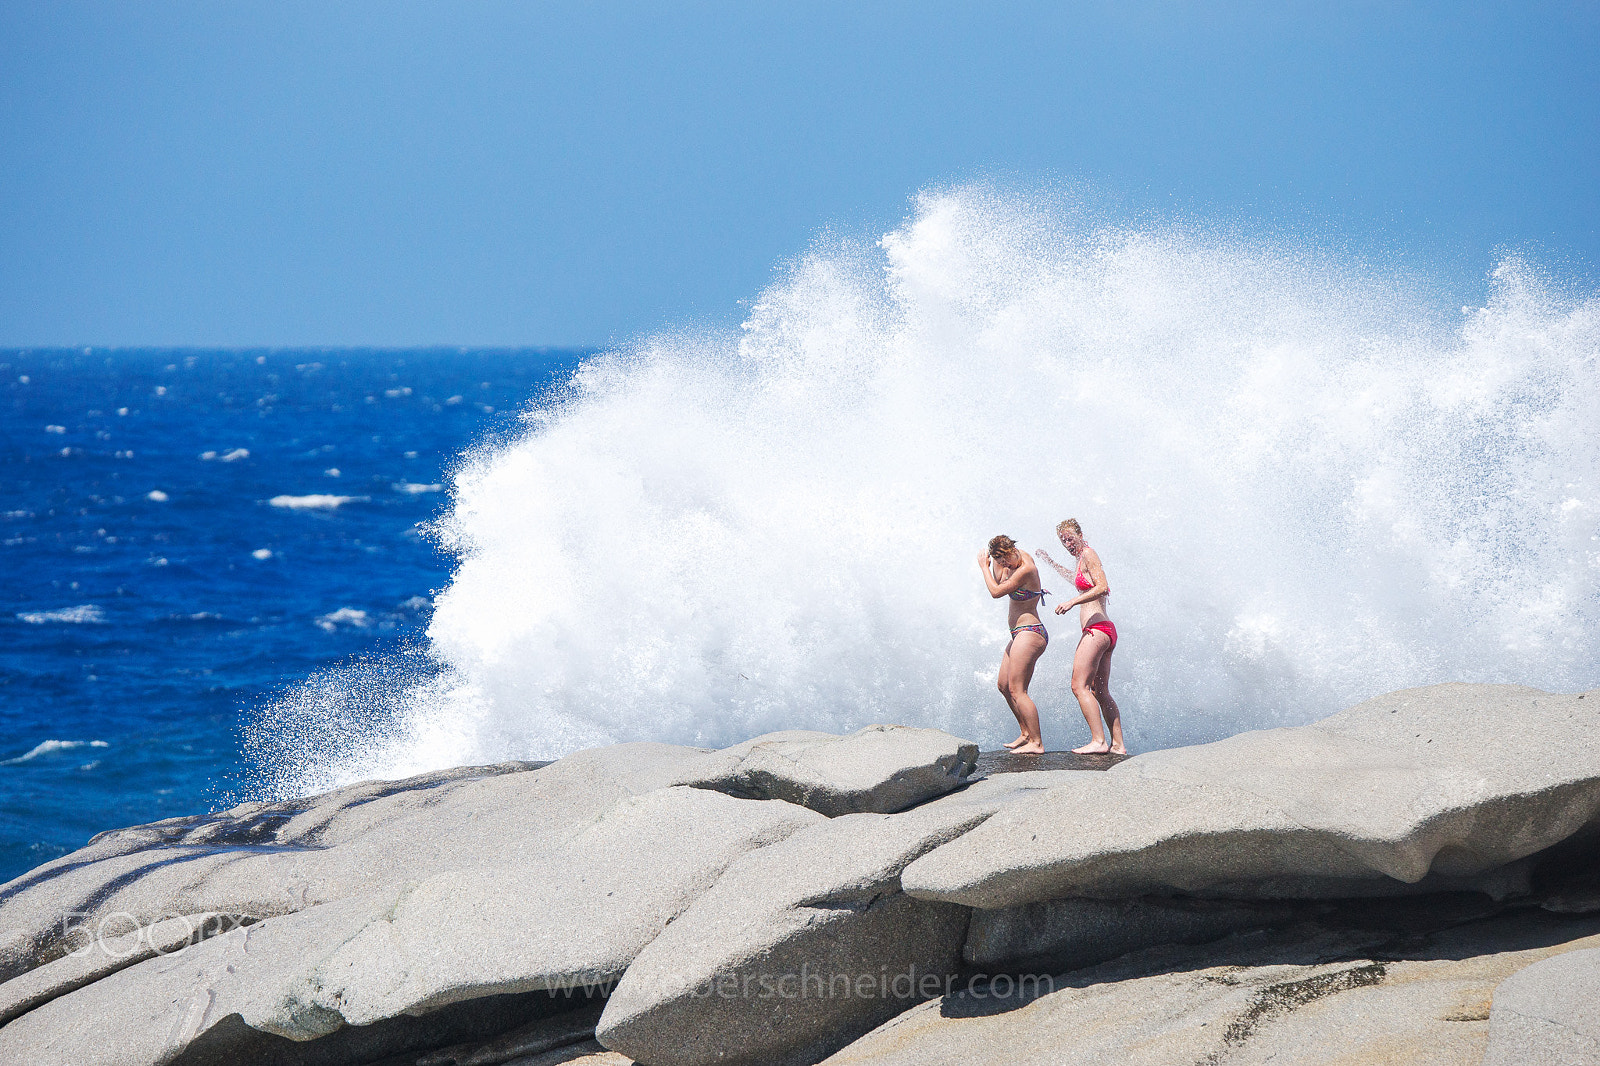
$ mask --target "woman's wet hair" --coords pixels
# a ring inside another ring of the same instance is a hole
[[[988,542],[988,550],[991,558],[1003,558],[1009,556],[1017,547],[1016,542],[1007,535],[997,535]]]
[[[1077,520],[1068,517],[1057,524],[1056,530],[1059,535],[1069,530],[1081,539],[1083,535],[1081,528]]]

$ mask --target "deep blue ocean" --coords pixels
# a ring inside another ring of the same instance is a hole
[[[0,351],[0,543],[5,577],[0,615],[0,883],[77,847],[101,830],[209,810],[225,800],[244,772],[240,726],[253,711],[317,671],[419,639],[427,624],[431,594],[448,582],[452,560],[435,549],[422,527],[448,504],[449,467],[467,446],[514,430],[517,411],[571,371],[584,353],[564,350],[97,350]]]

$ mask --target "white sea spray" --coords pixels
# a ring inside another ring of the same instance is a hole
[[[436,536],[459,560],[451,583],[436,599],[423,668],[363,674],[358,686],[327,676],[264,713],[254,731],[296,736],[294,721],[353,722],[272,746],[270,777],[277,792],[643,739],[716,746],[780,727],[843,730],[885,720],[941,727],[993,746],[1012,723],[991,682],[1005,637],[1004,609],[986,596],[974,559],[995,532],[1054,549],[1054,522],[1075,516],[1106,563],[1120,635],[1112,678],[1136,750],[1211,739],[1247,728],[1302,723],[1388,689],[1445,680],[1510,681],[1569,691],[1600,684],[1600,300],[1562,291],[1515,257],[1495,267],[1486,304],[1457,310],[1413,280],[1286,241],[1258,241],[1176,226],[1124,227],[1076,210],[970,188],[924,195],[911,218],[877,244],[819,243],[756,301],[739,335],[681,333],[651,337],[587,361],[563,392],[526,412],[524,434],[463,456]],[[1074,621],[1047,614],[1053,640],[1033,683],[1052,747],[1087,738],[1068,689]]]

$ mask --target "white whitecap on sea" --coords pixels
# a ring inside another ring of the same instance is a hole
[[[274,552],[267,548],[261,548],[253,551],[251,554],[256,560],[265,560],[271,558]]]
[[[45,427],[45,432],[53,434],[65,434],[66,430],[64,426],[51,424]]]
[[[328,494],[310,494],[301,496],[289,495],[281,495],[273,497],[268,501],[271,506],[296,510],[313,509],[335,509],[349,502],[367,500],[365,496],[347,496]]]
[[[86,604],[62,609],[34,612],[19,612],[16,616],[20,621],[30,624],[49,624],[56,623],[79,624],[100,624],[106,621],[103,609],[96,605]]]
[[[222,452],[211,450],[201,453],[200,460],[207,461],[233,462],[249,458],[250,454],[248,449],[240,447]]]
[[[0,761],[0,765],[14,765],[30,761],[39,757],[63,751],[68,751],[86,747],[93,748],[109,748],[108,742],[101,740],[65,740],[51,739],[42,742],[23,755],[7,760]]]
[[[147,499],[156,502],[165,502],[170,499],[169,495],[162,490],[156,489],[147,493]]]
[[[391,484],[395,491],[411,495],[442,491],[442,484],[431,484],[404,482]]]
[[[336,467],[325,468],[324,475],[329,477],[336,478],[341,477],[341,470]]]
[[[340,625],[344,625],[356,628],[366,628],[369,624],[369,617],[366,611],[352,608],[344,607],[317,618],[314,623],[319,627],[330,633],[335,631]]]

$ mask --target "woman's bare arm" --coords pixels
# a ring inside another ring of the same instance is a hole
[[[980,553],[978,562],[983,576],[992,598],[998,599],[1004,597],[1021,586],[1028,575],[1038,573],[1027,553],[1019,552],[1025,563],[1013,571],[1002,582],[993,576],[990,557],[985,553]]]

